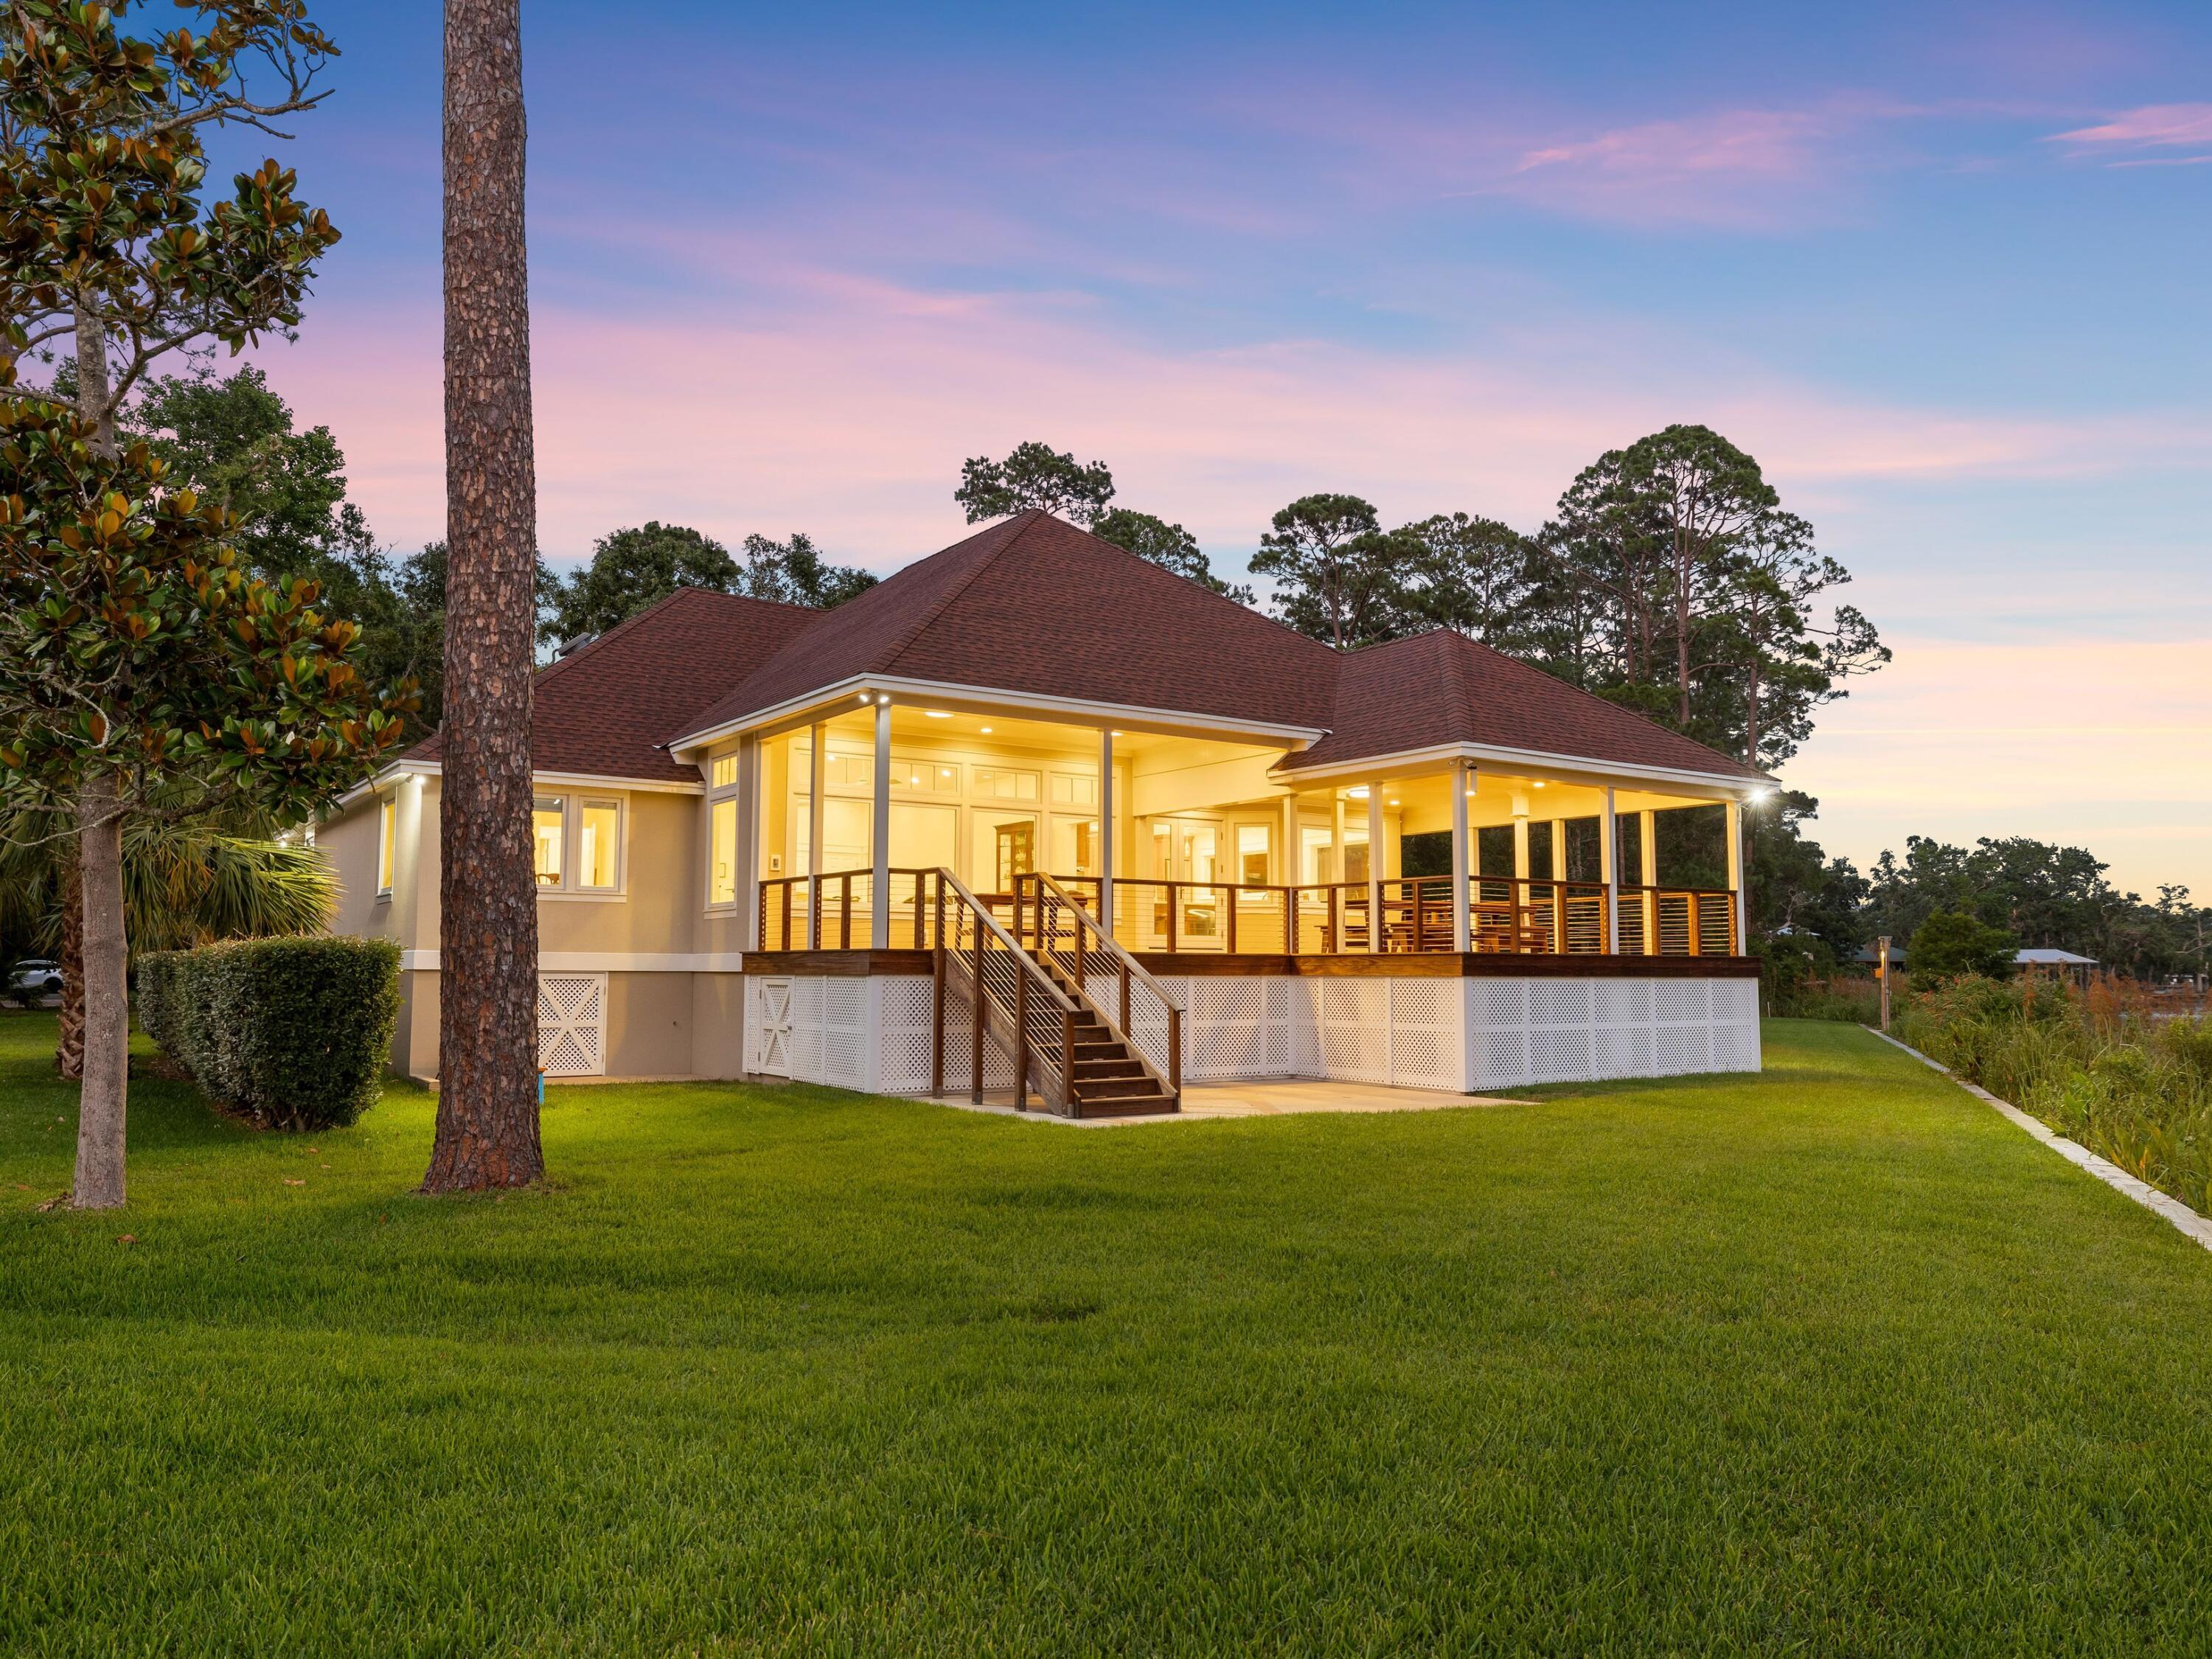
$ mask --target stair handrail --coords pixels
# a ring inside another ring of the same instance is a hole
[[[1182,1001],[1176,997],[1116,939],[1084,902],[1048,873],[1037,871],[1017,878],[1036,883],[1041,889],[1048,889],[1078,913],[1104,953],[1120,967],[1127,967],[1133,979],[1151,990],[1165,1006],[1179,1013],[1187,1012]]]
[[[1057,1103],[1051,1089],[1039,1090],[1057,1111],[1072,1116],[1075,1111],[1073,1028],[1079,1008],[1029,952],[990,913],[987,905],[949,868],[936,870],[941,892],[950,891],[976,921],[979,958],[986,936],[995,940],[1017,967],[1016,995],[1012,1003],[993,992],[977,962],[972,973],[979,1018],[970,1089],[979,1102],[983,1092],[980,1011],[987,1000],[1012,1025],[1018,1109],[1023,1105],[1028,1085],[1029,1062],[1034,1046],[1030,1036],[1028,999],[1042,995],[1049,1012],[1059,1016],[1060,1061]],[[939,1000],[935,1014],[936,1043],[941,1053],[944,1030],[943,967],[961,957],[958,949],[946,946],[945,932],[939,927],[938,948]]]
[[[1045,899],[1048,892],[1074,914],[1077,943],[1072,963],[1064,963],[1079,991],[1090,1001],[1084,969],[1085,931],[1097,941],[1091,947],[1113,965],[1121,990],[1117,1020],[1098,1009],[1121,1038],[1164,1086],[1170,1097],[1180,1102],[1183,1005],[1121,944],[1087,907],[1052,875],[1036,871],[1017,879],[1036,883],[1037,899],[1035,909],[1039,953],[1050,949],[1045,936]],[[1133,1030],[1130,1005],[1132,985],[1141,985],[1164,1009],[1167,1024],[1165,1066],[1146,1054]]]

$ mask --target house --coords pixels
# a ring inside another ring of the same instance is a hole
[[[910,1094],[1010,1088],[1073,1115],[1174,1109],[1185,1081],[1312,1076],[1468,1092],[1521,1084],[1758,1067],[1757,962],[1745,954],[1741,811],[1768,781],[1739,762],[1447,630],[1341,654],[1048,515],[1031,511],[991,526],[828,613],[682,590],[540,672],[533,739],[543,1066],[550,1076],[788,1078]],[[434,735],[350,797],[318,831],[343,878],[343,930],[398,941],[405,1000],[393,1064],[422,1076],[437,1069],[440,740]]]

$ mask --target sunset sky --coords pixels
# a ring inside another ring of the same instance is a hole
[[[1830,711],[1786,778],[1824,801],[1814,836],[1863,863],[1906,836],[2031,835],[2088,844],[2126,886],[2212,882],[2212,8],[2190,5],[1784,6],[592,6],[525,0],[541,541],[563,564],[613,527],[659,517],[720,537],[807,530],[836,558],[887,571],[963,533],[951,494],[962,459],[1036,437],[1112,464],[1123,501],[1188,525],[1224,574],[1237,574],[1274,508],[1316,489],[1363,494],[1391,521],[1462,509],[1536,528],[1580,465],[1672,420],[1711,423],[1750,452],[1843,562],[1898,660]],[[317,5],[344,49],[331,100],[282,152],[343,229],[296,345],[262,355],[303,420],[332,427],[375,532],[404,551],[441,533],[437,7],[421,0]]]

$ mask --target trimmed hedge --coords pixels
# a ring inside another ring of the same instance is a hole
[[[137,970],[137,1009],[142,1027],[210,1099],[250,1115],[266,1127],[310,1130],[350,1124],[380,1097],[398,1010],[398,946],[390,940],[319,936],[228,941],[185,951],[151,953],[140,958]]]

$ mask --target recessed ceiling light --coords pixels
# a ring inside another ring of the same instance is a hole
[[[926,717],[933,719],[949,719],[952,717],[951,714],[948,711],[935,710],[932,709],[924,711]]]
[[[1547,787],[1545,781],[1534,781],[1533,787],[1537,789],[1541,789]]]
[[[1347,791],[1347,798],[1354,799],[1364,799],[1369,798],[1370,792],[1366,787],[1353,787]]]
[[[1388,804],[1393,806],[1397,806],[1401,805],[1401,801],[1395,799],[1391,799]]]
[[[981,733],[985,735],[992,734],[994,729],[989,726],[986,725],[980,728]]]

